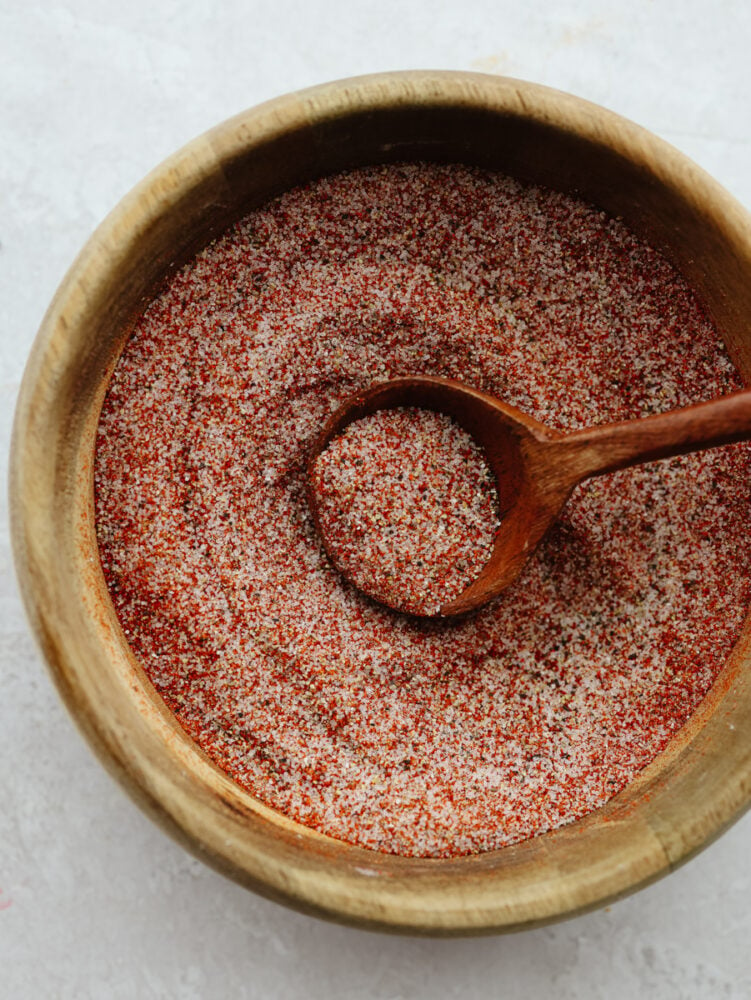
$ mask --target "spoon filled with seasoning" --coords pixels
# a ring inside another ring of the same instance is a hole
[[[382,382],[349,397],[330,417],[313,443],[308,462],[307,493],[313,521],[332,564],[363,592],[398,611],[429,617],[448,617],[472,611],[492,600],[515,580],[559,514],[575,486],[586,479],[647,462],[732,443],[751,437],[751,389],[660,415],[561,434],[490,395],[455,380],[423,375]]]

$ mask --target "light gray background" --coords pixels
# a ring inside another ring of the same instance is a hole
[[[508,74],[553,85],[603,104],[650,128],[687,152],[751,207],[751,5],[741,0],[649,0],[545,3],[520,0],[381,0],[367,3],[339,0],[257,0],[207,3],[194,0],[0,0],[0,458],[4,477],[13,406],[27,351],[47,304],[70,261],[99,220],[147,171],[184,142],[233,113],[275,95],[334,78],[391,68],[456,68]],[[327,925],[254,897],[196,862],[144,818],[95,761],[65,714],[30,638],[12,577],[4,484],[0,496],[0,748],[0,996],[11,998],[308,998],[382,1000],[433,998],[608,998],[746,998],[751,996],[750,816],[687,867],[624,902],[568,923],[511,937],[440,942],[382,936]]]

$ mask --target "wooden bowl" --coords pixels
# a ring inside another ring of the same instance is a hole
[[[527,928],[600,905],[658,878],[705,846],[748,806],[751,793],[751,656],[748,626],[703,705],[662,754],[607,806],[568,826],[499,851],[452,860],[400,858],[349,846],[299,825],[259,802],[228,778],[187,737],[164,705],[128,647],[105,587],[95,541],[92,474],[95,429],[108,380],[134,320],[169,274],[233,221],[285,189],[328,172],[397,160],[462,161],[582,196],[615,216],[668,255],[705,301],[744,380],[751,381],[751,218],[727,193],[682,155],[644,130],[594,105],[539,86],[474,73],[413,72],[372,76],[329,84],[267,103],[224,123],[191,143],[151,173],[105,220],[74,263],[45,317],[25,373],[16,415],[11,472],[12,529],[18,575],[31,622],[58,687],[76,720],[102,760],[149,813],[200,857],[237,880],[270,897],[312,913],[357,925],[403,932],[456,934]]]

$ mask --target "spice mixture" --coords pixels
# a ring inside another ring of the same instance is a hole
[[[658,753],[705,696],[739,633],[751,593],[749,530],[751,452],[743,444],[619,472],[578,487],[554,529],[515,583],[495,603],[460,621],[404,617],[348,586],[326,558],[306,505],[304,475],[308,444],[343,398],[372,382],[415,373],[454,377],[493,393],[559,430],[659,412],[735,390],[741,384],[710,321],[673,267],[618,222],[569,197],[464,166],[406,164],[353,171],[295,189],[247,217],[177,274],[140,320],[115,370],[99,424],[95,474],[97,526],[104,573],[123,628],[149,676],[184,728],[221,767],[268,805],[331,836],[381,851],[427,856],[453,856],[494,849],[569,822],[606,802]]]
[[[448,416],[420,409],[404,408],[380,411],[351,423],[328,445],[315,462],[312,479],[322,536],[335,565],[364,592],[396,609],[417,614],[436,614],[441,606],[460,594],[478,575],[490,557],[499,521],[495,481],[481,450],[468,433]]]

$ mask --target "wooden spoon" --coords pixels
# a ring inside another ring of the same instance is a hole
[[[563,435],[488,394],[454,380],[423,376],[397,379],[375,385],[350,397],[331,415],[314,444],[308,463],[308,497],[315,524],[333,564],[346,576],[327,540],[320,518],[311,474],[317,457],[348,424],[378,410],[400,407],[417,407],[451,415],[483,448],[496,480],[502,519],[491,556],[479,575],[461,594],[438,610],[437,616],[457,615],[474,610],[495,597],[517,577],[566,502],[574,487],[584,479],[654,460],[732,443],[751,437],[751,389],[667,413],[626,422],[596,426]]]

